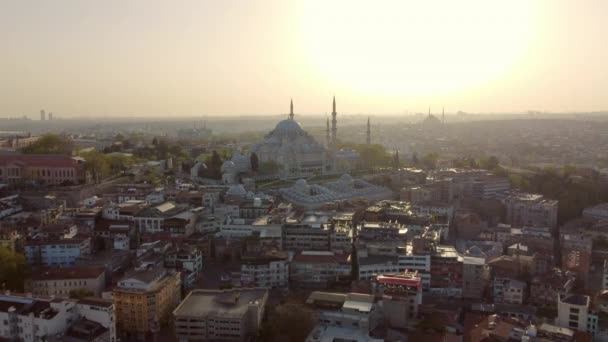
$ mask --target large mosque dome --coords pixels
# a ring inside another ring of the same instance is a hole
[[[293,119],[286,119],[279,122],[271,133],[271,134],[276,135],[286,136],[305,133],[300,123]]]
[[[282,120],[278,122],[274,129],[265,136],[263,141],[253,146],[252,150],[258,157],[261,162],[265,162],[272,161],[279,165],[279,172],[281,177],[298,177],[317,174],[323,174],[329,165],[327,153],[327,149],[321,144],[316,141],[312,135],[308,134],[294,118],[293,107],[293,102],[290,107],[290,113],[287,119]]]

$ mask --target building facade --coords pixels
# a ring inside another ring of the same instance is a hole
[[[73,290],[87,290],[94,296],[100,297],[105,287],[106,281],[106,271],[105,267],[93,267],[73,266],[64,268],[44,268],[32,273],[31,280],[27,287],[34,295],[47,296],[51,296],[68,298]]]
[[[263,289],[205,290],[197,289],[192,291],[188,295],[173,312],[175,335],[179,341],[245,341],[251,338],[255,338],[262,322],[268,298],[268,291]]]
[[[33,180],[45,184],[57,185],[62,184],[81,184],[85,183],[87,179],[83,159],[60,155],[29,155],[11,154],[9,155],[0,155],[0,183],[11,184],[29,180]]]
[[[135,336],[142,337],[153,332],[158,325],[164,325],[169,323],[172,310],[178,305],[181,298],[181,278],[179,272],[170,272],[160,267],[148,270],[139,270],[124,277],[113,290],[113,301],[116,308],[116,322],[118,331],[131,337]]]

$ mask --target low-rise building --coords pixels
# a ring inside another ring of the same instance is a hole
[[[331,248],[330,244],[331,238],[331,230],[320,228],[314,228],[309,225],[293,224],[287,224],[283,226],[283,249],[293,251],[329,251]]]
[[[94,296],[100,297],[105,287],[106,281],[106,271],[104,267],[94,267],[72,266],[73,267],[55,268],[43,268],[32,272],[31,278],[26,286],[34,295],[45,296],[52,296],[68,298],[73,290],[87,290]]]
[[[348,259],[348,255],[341,254],[337,254],[333,252],[325,251],[303,251],[294,256],[290,268],[290,283],[294,286],[298,287],[319,288],[325,288],[331,282],[337,280],[339,276],[349,275],[351,270],[351,265]]]
[[[276,250],[263,251],[246,253],[241,256],[241,285],[246,287],[269,288],[284,288],[288,286],[289,282],[289,267],[288,252],[280,251]]]
[[[54,185],[67,184],[81,184],[87,182],[87,177],[84,165],[84,159],[63,155],[34,155],[12,154],[4,154],[0,156],[0,183],[13,184],[20,182],[25,179],[35,180],[41,183]]]
[[[493,298],[495,303],[518,304],[522,304],[525,297],[526,283],[515,279],[503,277],[495,277],[493,283]]]
[[[370,334],[381,322],[382,316],[374,301],[374,295],[351,293],[346,294],[342,293],[321,292],[315,291],[309,296],[306,302],[311,305],[319,309],[318,325],[326,327],[333,327],[344,328],[347,333],[351,335],[370,336]],[[309,340],[313,337],[309,335]]]
[[[143,208],[133,215],[133,219],[139,232],[153,233],[157,233],[165,231],[176,230],[176,235],[188,235],[188,230],[191,234],[194,229],[195,221],[194,216],[188,214],[189,210],[189,206],[184,204],[177,204],[170,202],[166,202],[162,204],[154,207]],[[168,226],[163,228],[166,219],[172,222],[171,223],[167,222]]]
[[[114,313],[112,304],[104,301],[96,301],[85,304],[87,300],[76,301],[78,300],[41,298],[6,293],[0,296],[0,319],[3,323],[0,327],[0,339],[4,340],[29,342],[42,341],[70,341],[69,337],[75,331],[83,331],[82,320],[92,322],[85,331],[89,331],[90,337],[85,341],[116,341]]]
[[[598,220],[604,219],[608,219],[608,203],[602,203],[595,206],[585,208],[582,214],[584,218],[588,218]]]
[[[261,289],[206,290],[192,290],[173,312],[175,332],[176,337],[181,341],[245,341],[256,336],[262,322],[268,297],[268,291]]]
[[[398,273],[402,270],[398,262],[398,257],[392,256],[373,256],[369,255],[364,257],[359,254],[359,279],[364,280],[375,279],[377,275],[386,274]]]
[[[25,242],[24,251],[28,264],[35,266],[58,266],[62,267],[73,266],[78,258],[91,254],[91,247],[90,238],[86,237],[75,237],[67,239],[40,239],[30,240]]]

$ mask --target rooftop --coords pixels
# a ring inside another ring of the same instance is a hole
[[[588,296],[577,294],[571,294],[560,297],[560,301],[571,305],[586,306],[588,306],[590,301],[590,297]]]
[[[84,279],[97,278],[101,276],[105,273],[105,267],[95,267],[73,266],[74,267],[58,268],[44,268],[32,274],[32,280],[37,281],[51,280],[70,279]]]
[[[239,317],[244,315],[247,311],[250,305],[265,305],[268,291],[264,289],[220,290],[206,290],[198,289],[192,291],[174,311],[174,316],[199,317],[215,317],[222,316]]]

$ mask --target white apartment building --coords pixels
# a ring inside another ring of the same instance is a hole
[[[375,275],[396,273],[400,273],[402,267],[399,265],[398,258],[394,256],[360,256],[359,259],[359,279],[364,280],[375,279]]]
[[[506,208],[506,222],[516,227],[528,226],[545,227],[555,228],[557,224],[557,217],[558,201],[545,199],[542,195],[525,193],[513,193],[504,199],[503,202]]]
[[[524,298],[526,287],[526,283],[511,278],[495,277],[493,284],[493,295],[495,303],[516,304],[523,304]]]
[[[84,319],[101,324],[109,333],[109,338],[100,340],[111,342],[116,341],[114,311],[112,303],[107,301],[97,300],[83,301],[69,300],[45,299],[26,296],[19,296],[6,293],[0,296],[0,322],[4,322],[0,327],[0,337],[4,339],[31,342],[56,339],[62,340],[64,335],[72,325],[76,324],[79,320]]]
[[[608,203],[603,203],[592,207],[585,208],[583,211],[583,217],[593,219],[599,220],[602,219],[608,219]]]
[[[287,252],[273,250],[268,252],[251,255],[243,255],[241,258],[242,262],[241,269],[241,285],[248,287],[271,288],[284,288],[288,286],[289,282],[289,264]]]
[[[85,255],[90,255],[91,249],[90,238],[72,238],[68,239],[39,239],[27,241],[24,247],[25,255],[29,265],[53,266],[64,267],[69,266],[73,266],[78,258]]]
[[[226,239],[239,239],[244,237],[251,236],[254,229],[253,220],[241,219],[243,218],[226,217],[225,220],[220,227],[220,231],[215,235]]]
[[[555,324],[564,328],[575,329],[583,332],[587,332],[593,334],[597,331],[598,323],[598,318],[596,314],[590,311],[591,300],[589,296],[576,294],[567,294],[558,296],[558,316],[556,319]]]

